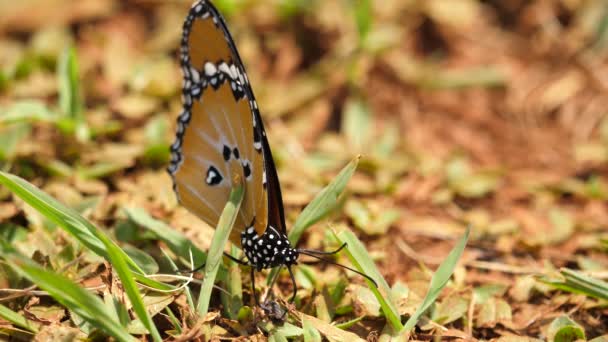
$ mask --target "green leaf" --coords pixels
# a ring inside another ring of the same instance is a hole
[[[5,172],[0,172],[0,184],[4,185],[12,192],[23,200],[51,221],[58,225],[75,238],[87,248],[109,261],[110,259],[105,244],[101,241],[101,237],[108,238],[101,232],[95,226],[85,219],[73,209],[62,204],[50,196],[23,179]],[[167,290],[173,287],[146,278],[137,264],[123,251],[117,247],[130,267],[137,272],[133,275],[138,281],[153,288]]]
[[[232,260],[228,261],[229,266],[227,276],[225,281],[226,287],[228,293],[221,292],[221,297],[225,315],[231,319],[237,319],[239,310],[243,305],[242,296],[242,281],[241,270],[239,264]],[[231,255],[236,258],[238,258],[238,253],[239,249],[233,245],[231,247]]]
[[[306,207],[298,217],[289,233],[289,240],[292,246],[296,246],[301,236],[307,228],[320,220],[333,210],[338,204],[338,199],[344,190],[348,182],[354,173],[356,169],[361,156],[359,155],[343,168],[337,176],[322,190],[315,197]],[[277,275],[278,269],[273,269],[266,278],[266,283],[270,284],[271,280]]]
[[[320,333],[312,324],[310,320],[304,319],[302,321],[303,332],[304,342],[321,342],[322,338]]]
[[[38,328],[39,324],[28,320],[24,317],[18,313],[11,310],[4,305],[0,304],[0,317],[9,322],[15,325],[23,328],[29,331],[34,333],[38,332]]]
[[[149,120],[145,127],[146,146],[144,153],[144,157],[147,162],[155,164],[163,164],[169,161],[170,153],[169,147],[165,138],[168,131],[168,123],[166,117],[159,115]]]
[[[347,247],[345,251],[354,268],[375,280],[378,285],[378,288],[370,281],[366,279],[367,284],[380,304],[381,309],[395,331],[400,331],[403,327],[400,320],[400,316],[398,312],[397,307],[390,296],[391,290],[388,284],[379,271],[362,243],[351,231],[345,230],[335,235],[338,240],[342,243],[346,243]]]
[[[584,340],[586,339],[584,330],[580,325],[566,316],[560,316],[553,320],[549,326],[547,333],[548,341],[555,342],[572,342],[578,340]]]
[[[156,234],[160,240],[166,244],[172,252],[185,260],[190,261],[190,253],[192,253],[194,267],[204,264],[208,255],[191,242],[192,241],[180,233],[163,222],[155,219],[148,214],[143,208],[124,208],[124,210],[130,220],[141,226],[150,230]],[[227,271],[225,267],[221,267],[219,277],[223,278]]]
[[[90,250],[97,254],[107,258],[107,255],[103,243],[91,233],[97,229],[94,226],[80,215],[74,210],[62,204],[47,194],[21,178],[4,172],[0,172],[0,183],[7,187],[8,189],[50,220],[61,227],[77,239]]]
[[[565,291],[582,294],[591,297],[606,300],[608,300],[608,283],[602,280],[591,277],[577,271],[566,268],[562,268],[560,271],[562,278],[557,280],[546,278],[540,278],[541,281],[555,288]]]
[[[16,102],[7,108],[0,108],[0,123],[11,123],[24,122],[28,123],[39,122],[52,122],[57,118],[57,114],[51,111],[44,102],[35,100],[24,100],[22,101]]]
[[[373,123],[371,117],[370,111],[367,105],[360,99],[349,99],[345,105],[341,129],[349,144],[355,151],[360,152],[370,144],[371,140],[372,127]]]
[[[421,316],[435,301],[449,280],[466,246],[470,232],[470,227],[467,227],[464,236],[460,239],[446,258],[437,269],[432,277],[428,292],[427,293],[421,304],[413,315],[408,320],[401,331],[402,333],[409,332],[417,323]]]
[[[0,127],[0,159],[8,160],[13,159],[17,146],[24,138],[28,136],[31,130],[31,126],[27,123],[18,123],[10,125],[4,127]]]
[[[153,274],[158,273],[159,269],[158,263],[156,261],[153,257],[140,249],[134,247],[130,245],[124,245],[123,249],[128,256],[143,270],[145,274]]]
[[[78,63],[75,49],[72,47],[68,47],[62,54],[58,63],[58,69],[57,71],[59,87],[59,103],[62,113],[66,116],[75,120],[80,119],[82,112],[82,101],[80,96]]]
[[[68,133],[75,133],[76,137],[79,141],[87,141],[90,137],[90,131],[84,117],[83,101],[80,88],[79,77],[78,63],[76,51],[73,47],[68,47],[59,58],[57,71],[59,87],[59,105],[64,118],[66,119],[63,124],[58,126]]]
[[[102,301],[97,297],[73,282],[69,279],[52,271],[47,271],[35,263],[29,258],[23,256],[14,250],[11,246],[0,240],[0,254],[8,265],[25,277],[50,294],[55,300],[87,321],[120,341],[136,341],[113,316]]]
[[[229,236],[239,211],[242,201],[244,193],[244,187],[240,184],[231,190],[228,202],[226,204],[220,217],[212,239],[207,260],[205,266],[204,279],[199,296],[197,310],[202,317],[207,314],[212,291],[217,273],[222,262],[224,248],[229,239]]]
[[[339,197],[345,189],[346,185],[354,173],[360,159],[359,155],[344,167],[338,175],[309,203],[299,216],[289,234],[289,239],[292,245],[296,245],[303,232],[309,227],[323,218],[337,206]]]
[[[98,236],[104,244],[107,250],[108,255],[113,268],[116,272],[121,280],[122,286],[126,293],[132,305],[135,312],[142,323],[151,334],[154,341],[158,342],[163,341],[151,318],[147,312],[141,295],[134,279],[134,276],[128,265],[129,261],[128,256],[115,244],[108,238],[100,233]]]
[[[355,21],[357,25],[357,29],[359,34],[359,39],[360,45],[363,45],[371,29],[373,19],[372,6],[370,0],[350,0],[353,7]]]

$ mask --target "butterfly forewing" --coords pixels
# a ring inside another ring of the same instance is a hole
[[[256,103],[240,58],[222,17],[208,1],[199,1],[193,5],[184,24],[180,53],[182,71],[184,75],[183,94],[184,108],[177,121],[177,137],[171,148],[172,158],[169,170],[174,182],[174,188],[181,204],[213,227],[215,227],[233,185],[233,178],[237,175],[242,179],[245,187],[245,197],[230,238],[233,243],[240,244],[241,233],[253,223],[257,233],[262,234],[266,228],[268,220],[268,199],[265,182],[265,156],[270,154],[263,151],[261,138],[265,139]]]
[[[265,186],[268,193],[268,224],[286,235],[286,231],[284,215],[284,210],[280,185],[278,176],[268,141],[264,129],[263,124],[259,118],[259,112],[256,111],[255,114],[260,122],[258,129],[261,136],[261,140],[265,164]]]

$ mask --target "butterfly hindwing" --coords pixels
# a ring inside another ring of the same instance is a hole
[[[183,110],[178,118],[176,139],[171,148],[172,158],[169,170],[174,182],[174,188],[181,204],[213,227],[215,227],[233,185],[233,178],[236,174],[242,179],[245,187],[245,196],[230,238],[233,243],[240,245],[241,233],[253,224],[256,232],[262,235],[268,222],[268,198],[264,184],[265,156],[260,147],[260,127],[253,127],[261,122],[255,101],[243,65],[222,17],[208,1],[202,0],[193,5],[184,24],[180,53],[182,71],[184,75],[183,92]]]
[[[263,124],[260,117],[259,113],[256,109],[254,113],[259,120],[260,124],[254,128],[259,131],[261,146],[264,155],[265,167],[265,171],[264,176],[265,180],[264,185],[268,193],[268,225],[276,229],[283,234],[287,234],[285,225],[284,210],[281,191],[280,184],[269,143],[266,136]]]

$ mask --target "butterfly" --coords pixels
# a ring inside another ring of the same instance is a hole
[[[171,146],[171,160],[168,169],[178,201],[186,208],[211,226],[215,227],[232,188],[234,175],[238,175],[243,181],[245,193],[238,215],[230,236],[231,242],[242,248],[247,261],[232,259],[251,268],[252,288],[255,295],[254,272],[283,265],[288,268],[292,281],[293,289],[292,302],[295,298],[297,290],[291,266],[297,264],[300,253],[322,259],[318,256],[336,253],[294,248],[288,239],[281,190],[276,168],[256,100],[244,67],[233,39],[222,16],[209,0],[198,0],[191,8],[184,22],[180,48],[180,63],[183,74],[182,98],[183,108],[177,119],[176,139]]]

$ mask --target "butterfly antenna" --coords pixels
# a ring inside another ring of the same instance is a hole
[[[376,287],[378,287],[377,282],[369,276],[352,268],[321,257],[305,250],[297,250],[302,254],[307,255],[327,263],[344,268],[362,276],[373,283]],[[341,250],[344,246],[344,245],[340,248]]]
[[[303,249],[297,249],[297,251],[302,253],[304,254],[308,253],[307,255],[313,254],[318,255],[332,255],[336,254],[346,247],[347,245],[347,243],[343,243],[339,248],[333,251],[329,252],[315,250]]]

